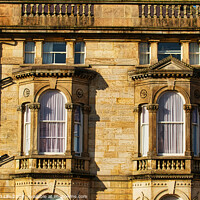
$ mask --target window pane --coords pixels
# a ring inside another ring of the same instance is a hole
[[[54,54],[48,53],[44,53],[43,56],[43,64],[49,64],[54,63]]]
[[[193,53],[199,52],[199,44],[197,43],[190,43],[189,47],[189,51]]]
[[[25,53],[25,58],[24,62],[27,64],[33,64],[34,63],[35,55],[36,54],[30,53]]]
[[[191,66],[192,65],[199,64],[200,62],[199,61],[199,57],[200,55],[198,54],[190,54],[190,59],[189,57],[190,61]]]
[[[143,156],[147,156],[147,153],[149,149],[149,125],[143,125],[142,128],[142,152],[141,152]]]
[[[53,42],[45,42],[43,45],[43,52],[52,52],[53,50]]]
[[[28,42],[26,43],[25,44],[25,52],[31,52],[35,51],[35,43],[33,42]]]
[[[64,42],[54,42],[53,45],[53,51],[56,52],[66,52],[66,43]]]
[[[55,56],[55,63],[66,63],[66,54],[62,54],[56,53]]]
[[[84,54],[80,53],[75,53],[75,57],[74,60],[75,58],[74,63],[77,64],[84,64]]]
[[[192,127],[193,139],[193,149],[194,155],[197,155],[198,151],[197,147],[198,145],[197,131],[197,126],[193,125]]]
[[[148,54],[140,54],[140,64],[142,65],[151,63],[150,62],[150,55]]]
[[[145,53],[149,52],[150,51],[149,44],[147,43],[141,43],[139,44],[140,50],[140,52]]]
[[[83,42],[78,42],[76,43],[75,44],[75,52],[84,52],[85,50],[84,51],[85,45],[85,43]]]

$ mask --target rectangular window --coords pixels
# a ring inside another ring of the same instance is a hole
[[[181,60],[181,44],[179,43],[158,43],[158,61],[159,61],[171,55],[176,58],[180,60]]]
[[[74,53],[75,51],[74,58],[74,64],[84,64],[85,62],[85,43],[83,42],[76,42],[75,44],[75,48]]]
[[[189,54],[190,64],[193,65],[198,64],[196,65],[200,64],[200,48],[198,43],[190,43],[189,48]]]
[[[43,46],[43,64],[62,64],[66,63],[66,43],[64,42],[45,42]]]
[[[24,131],[22,132],[24,132],[23,136],[24,134],[23,139],[23,151],[25,155],[28,155],[30,148],[30,134],[31,118],[31,114],[30,110],[28,106],[28,104],[25,105],[24,116]]]
[[[143,105],[142,107],[141,118],[141,124],[140,128],[141,126],[140,135],[140,152],[142,156],[147,156],[147,153],[149,149],[149,113],[147,109],[147,105]]]
[[[35,43],[33,42],[26,42],[25,45],[25,56],[24,63],[28,64],[32,64],[34,63],[35,55]]]
[[[193,151],[195,156],[198,156],[199,152],[199,138],[200,140],[199,135],[199,114],[198,109],[199,108],[195,107],[192,113],[192,131],[193,147]]]
[[[82,111],[80,106],[77,106],[75,110],[74,123],[74,150],[77,155],[80,155],[82,151],[82,137],[83,131],[82,120],[83,122],[82,117]]]
[[[149,64],[150,62],[150,47],[149,43],[140,43],[139,46],[139,55],[140,65]]]

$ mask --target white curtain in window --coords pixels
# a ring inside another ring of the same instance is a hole
[[[30,148],[30,134],[31,118],[31,114],[30,110],[28,106],[28,104],[25,105],[24,116],[24,129],[23,144],[23,151],[25,155],[28,155]]]
[[[158,121],[158,153],[163,154],[182,154],[184,151],[184,117],[183,104],[184,104],[183,100],[181,96],[175,92],[166,92],[161,96],[159,100]]]
[[[41,105],[40,112],[40,152],[64,152],[65,150],[65,136],[66,138],[65,129],[65,122],[66,118],[65,105],[66,102],[64,97],[59,91],[53,90],[49,90],[49,91],[45,93],[40,97],[39,101]]]
[[[140,56],[140,62],[141,66],[143,64],[149,64],[150,60],[150,51],[149,44],[147,43],[141,43],[139,44]]]
[[[47,42],[43,44],[43,62],[44,64],[48,64],[53,63],[53,54],[48,52],[53,52],[53,44],[55,43],[51,42]]]
[[[25,43],[25,58],[24,62],[28,64],[29,63],[34,63],[35,55],[35,43],[33,42],[29,42]]]
[[[199,44],[197,43],[190,43],[189,49],[190,53],[190,63],[191,65],[198,64],[199,64],[199,58],[200,54],[199,49]]]
[[[147,153],[149,149],[149,113],[147,109],[147,107],[145,104],[143,107],[142,105],[141,120],[141,127],[140,142],[141,140],[140,145],[140,149],[142,156],[147,156]]]

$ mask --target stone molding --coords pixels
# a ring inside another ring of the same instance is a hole
[[[147,110],[151,111],[152,112],[157,112],[158,108],[159,108],[159,104],[148,104],[147,106]]]
[[[133,109],[134,114],[135,113],[137,113],[141,112],[141,107],[139,106],[135,106]]]
[[[40,103],[33,103],[28,105],[29,109],[37,110],[40,109]]]
[[[184,109],[186,113],[192,112],[194,108],[194,105],[192,104],[185,104],[183,105],[183,109]]]
[[[17,111],[25,112],[24,111],[25,107],[24,105],[20,105],[18,106],[17,107]]]
[[[83,112],[87,114],[91,112],[91,106],[85,105],[83,107]]]

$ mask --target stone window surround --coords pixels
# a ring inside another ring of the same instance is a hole
[[[164,42],[162,43],[166,42],[164,41],[153,39],[147,41],[150,45],[150,63],[148,64],[152,65],[158,62],[158,43],[160,42]],[[189,63],[189,43],[192,41],[190,40],[182,40],[178,41],[181,43],[181,55],[182,61],[187,63],[188,65]],[[171,43],[176,41],[168,41],[166,41]],[[178,42],[177,40],[176,43]],[[143,42],[142,40],[141,42]]]
[[[76,106],[80,106],[82,108],[83,118],[83,138],[82,142],[83,147],[82,152],[80,156],[84,157],[88,157],[89,156],[88,151],[88,119],[90,110],[90,106],[81,104],[71,103],[67,103],[65,104],[65,108],[68,112],[67,117],[67,122],[68,120],[67,126],[67,130],[66,136],[67,134],[66,145],[66,150],[64,154],[64,155],[68,156],[72,156],[75,155],[74,148],[74,113]],[[29,155],[27,156],[35,155],[39,155],[38,148],[39,143],[38,142],[39,133],[38,126],[38,118],[40,106],[40,103],[29,103],[28,105],[31,112],[31,117],[30,144],[30,148]],[[18,155],[21,156],[25,155],[23,152],[23,136],[24,116],[24,105],[26,104],[21,104],[23,105],[18,106],[17,111],[19,111],[19,123],[22,125],[19,125],[18,140],[19,140],[18,145]],[[51,155],[56,155],[56,153],[52,153]]]
[[[157,150],[157,126],[154,125],[157,124],[157,113],[159,106],[158,104],[150,103],[146,103],[148,111],[149,111],[149,150],[147,154],[147,157],[163,156],[162,155],[158,155]],[[185,151],[183,156],[193,156],[194,154],[192,148],[193,150],[192,143],[192,135],[190,134],[192,126],[192,114],[194,107],[198,107],[198,111],[200,108],[200,106],[196,104],[184,104],[183,108],[185,112]],[[141,106],[145,104],[141,104],[134,107],[133,112],[135,113],[135,117],[136,133],[137,131],[136,138],[137,136],[136,141],[138,141],[136,145],[136,152],[134,152],[134,157],[140,157],[142,156],[140,152],[140,123],[141,117],[140,119],[141,113]],[[186,141],[190,141],[191,142],[186,142]],[[200,156],[200,155],[196,155],[196,156]],[[168,156],[173,156],[171,155],[170,155]]]

